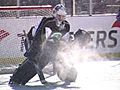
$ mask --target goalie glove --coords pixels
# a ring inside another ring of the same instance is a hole
[[[62,35],[60,32],[56,32],[52,34],[51,35],[50,37],[51,41],[56,42],[57,42],[61,39]]]

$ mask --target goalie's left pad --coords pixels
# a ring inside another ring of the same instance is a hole
[[[71,68],[64,68],[64,69],[57,72],[57,74],[60,80],[67,82],[75,82],[75,81],[77,77],[77,72],[75,68],[73,67],[69,67]]]
[[[67,82],[75,82],[75,81],[77,77],[77,71],[75,67],[73,67],[75,66],[71,64],[67,62],[67,63],[61,60],[59,60],[55,62],[55,67],[54,65],[55,69],[55,70],[60,80]]]

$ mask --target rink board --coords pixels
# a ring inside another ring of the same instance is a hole
[[[99,53],[103,53],[101,54],[108,53],[120,53],[120,38],[119,40],[120,34],[120,27],[119,29],[118,27],[112,28],[113,23],[116,21],[116,17],[112,15],[105,15],[101,16],[92,16],[70,17],[68,15],[67,19],[70,24],[71,28],[70,31],[72,31],[76,32],[80,28],[85,30],[89,32],[90,32],[92,39],[92,43],[93,43],[91,47],[92,50],[96,50]],[[30,29],[32,25],[33,26],[37,24],[36,23],[40,22],[40,21],[42,17],[25,17],[23,18],[1,18],[0,21],[0,31],[6,31],[2,34],[4,35],[0,34],[0,54],[1,59],[2,58],[6,58],[23,57],[23,52],[20,51],[21,43],[21,38],[17,37],[18,32],[19,33],[22,33],[24,29],[27,33]],[[10,34],[5,34],[8,33]]]

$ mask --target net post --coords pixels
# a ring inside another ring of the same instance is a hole
[[[71,0],[71,16],[74,16],[75,14],[75,1],[77,0]]]

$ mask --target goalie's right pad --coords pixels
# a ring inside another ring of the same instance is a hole
[[[10,79],[9,84],[14,84],[25,85],[30,79],[34,77],[37,73],[33,64],[31,61],[26,59],[14,72]]]

